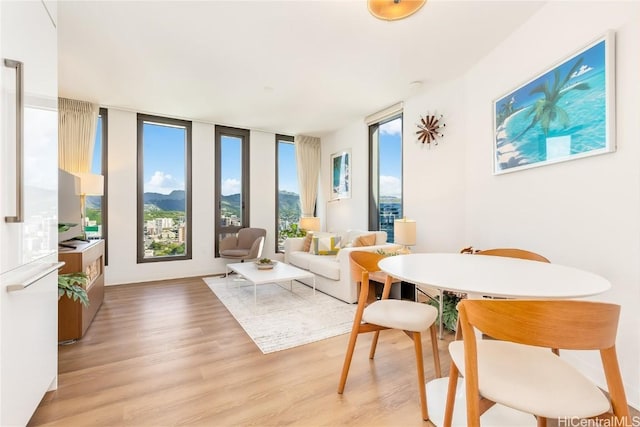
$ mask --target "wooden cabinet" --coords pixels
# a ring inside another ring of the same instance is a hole
[[[78,242],[77,248],[73,249],[60,248],[59,253],[59,260],[65,262],[65,266],[61,269],[61,273],[85,272],[89,278],[86,287],[89,300],[89,306],[85,307],[79,302],[63,296],[58,302],[58,342],[80,339],[85,333],[102,303],[104,295],[104,240],[98,240],[87,243]]]

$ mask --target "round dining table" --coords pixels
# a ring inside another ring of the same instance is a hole
[[[596,274],[576,268],[550,263],[498,256],[445,253],[416,253],[385,258],[378,263],[382,271],[398,279],[415,284],[452,292],[465,293],[471,298],[486,296],[511,298],[556,299],[563,299],[585,297],[600,294],[610,289],[611,285],[608,280]]]
[[[611,283],[606,279],[596,274],[576,268],[551,263],[496,256],[449,253],[417,253],[385,258],[378,263],[382,271],[395,278],[412,283],[419,287],[436,288],[442,296],[442,291],[449,291],[466,294],[470,298],[492,297],[530,299],[568,299],[592,296],[605,292],[611,288]],[[532,416],[500,405],[495,405],[481,417],[483,425],[502,426],[536,426],[536,421]],[[437,427],[442,425],[448,378],[439,378],[427,382],[428,410],[432,421]],[[466,426],[466,420],[464,382],[459,378],[452,426]]]

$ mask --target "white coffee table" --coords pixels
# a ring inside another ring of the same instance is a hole
[[[300,279],[311,278],[313,281],[313,292],[315,297],[315,275],[310,272],[282,262],[277,262],[272,269],[264,270],[260,270],[254,262],[248,262],[244,263],[239,263],[227,264],[227,269],[234,272],[243,277],[254,285],[254,303],[257,303],[257,285],[269,283],[279,283],[288,281],[290,285],[290,290],[292,290],[292,281]]]

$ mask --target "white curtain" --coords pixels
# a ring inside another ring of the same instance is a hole
[[[315,137],[299,135],[294,138],[300,196],[301,211],[303,217],[310,217],[314,215],[314,211],[318,190],[318,179],[319,175],[321,158],[320,153],[320,139]]]
[[[58,151],[59,159],[59,168],[71,172],[90,172],[94,146],[95,142],[97,121],[99,108],[98,104],[93,104],[88,102],[62,98],[58,99],[59,126],[58,131],[59,147]]]

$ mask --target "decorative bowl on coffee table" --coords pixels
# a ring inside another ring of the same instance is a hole
[[[256,261],[255,260],[256,267],[260,270],[266,270],[273,269],[276,263],[277,262],[269,259],[267,259],[263,258]]]

